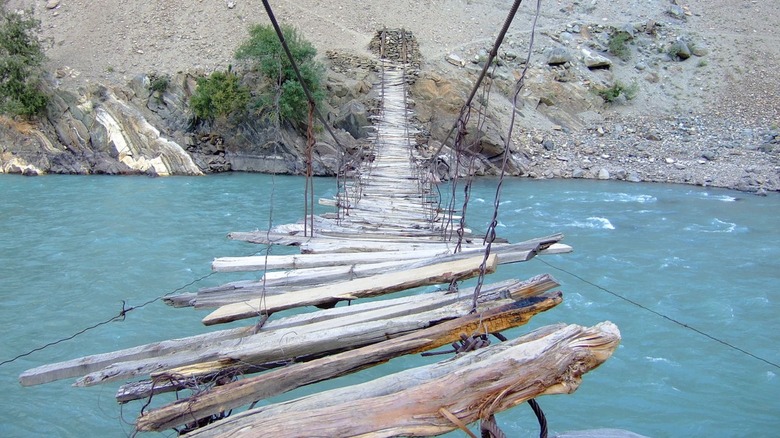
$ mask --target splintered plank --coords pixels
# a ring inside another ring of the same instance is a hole
[[[478,313],[464,316],[390,340],[303,363],[298,363],[254,377],[241,380],[215,388],[204,394],[181,400],[157,410],[152,411],[138,419],[137,426],[139,430],[161,430],[250,403],[255,400],[262,400],[299,387],[351,373],[367,367],[376,365],[402,355],[419,353],[443,346],[460,339],[461,334],[492,332],[497,332],[525,324],[535,315],[559,304],[562,299],[560,293],[527,298]]]
[[[312,268],[351,265],[358,263],[377,263],[391,261],[415,259],[422,259],[448,253],[447,249],[437,250],[424,251],[380,251],[369,253],[307,254],[231,257],[222,257],[214,259],[212,263],[212,270],[219,272],[232,272],[262,270]]]
[[[447,417],[454,416],[462,423],[468,424],[515,406],[539,395],[570,393],[579,388],[583,375],[601,364],[611,356],[620,342],[620,334],[615,324],[604,322],[590,328],[574,325],[547,326],[517,339],[494,345],[441,362],[396,373],[361,384],[327,391],[294,400],[251,409],[192,432],[189,436],[198,438],[222,436],[241,437],[276,436],[436,436],[459,428]],[[137,422],[142,428],[145,424],[142,417]]]
[[[137,360],[164,355],[190,348],[197,348],[202,345],[225,340],[241,338],[250,334],[253,327],[244,327],[203,334],[185,338],[162,341],[112,352],[93,355],[57,363],[45,365],[24,371],[18,379],[23,386],[29,386],[47,383],[57,380],[81,376],[103,368],[117,362]]]
[[[262,270],[293,269],[312,268],[376,263],[415,259],[422,260],[453,253],[455,245],[451,244],[447,247],[430,250],[421,249],[416,251],[380,251],[348,253],[275,255],[260,256],[222,257],[215,258],[212,263],[212,270],[219,272],[232,272]],[[538,253],[556,254],[571,251],[570,247],[557,243],[564,238],[562,234],[550,235],[513,244],[500,245],[494,244],[491,251],[502,255],[500,263],[506,263],[504,254],[516,253],[518,259],[522,258],[527,259]],[[485,250],[482,246],[475,248],[466,248],[461,251],[462,254],[472,254]],[[375,242],[388,243],[373,238],[364,240]],[[558,244],[554,249],[550,250],[554,244]]]
[[[20,377],[20,382],[25,386],[47,383],[56,380],[82,376],[107,368],[111,369],[114,376],[121,374],[119,364],[125,362],[134,362],[135,369],[146,367],[146,363],[155,363],[157,358],[188,351],[212,349],[225,341],[254,336],[259,331],[254,327],[241,327],[182,338],[152,343],[107,353],[97,354],[38,367],[25,371]],[[333,326],[352,324],[420,312],[451,304],[473,293],[473,289],[463,289],[460,294],[451,294],[445,291],[379,301],[369,301],[353,305],[321,310],[314,312],[268,321],[262,328],[260,336],[264,336],[267,332],[282,329],[295,329],[300,326],[316,329],[327,328],[320,322],[331,321]],[[492,294],[517,299],[538,294],[557,286],[557,282],[550,275],[541,275],[524,281],[512,280],[485,285],[481,297],[491,299]],[[150,369],[159,370],[159,366],[151,365]],[[96,378],[93,382],[100,383],[103,378]]]
[[[472,277],[479,274],[483,257],[479,256],[463,260],[458,260],[426,267],[388,273],[320,287],[236,303],[220,307],[202,320],[205,325],[219,324],[276,312],[295,307],[325,305],[338,301],[370,297],[427,285],[445,283]],[[498,258],[492,254],[486,264],[486,272],[494,273]]]

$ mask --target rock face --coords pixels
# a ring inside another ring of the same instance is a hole
[[[284,124],[278,128],[264,117],[252,117],[236,125],[195,120],[188,106],[189,99],[196,87],[195,78],[188,74],[178,74],[168,80],[168,85],[164,91],[151,91],[152,78],[142,75],[134,78],[126,88],[95,86],[78,95],[58,89],[51,89],[52,98],[44,116],[32,124],[0,118],[0,172],[33,175],[48,173],[95,174],[144,174],[156,176],[191,175],[229,171],[299,174],[306,172],[305,158],[306,141],[295,127]],[[361,151],[355,139],[365,137],[369,126],[368,112],[364,104],[354,98],[371,90],[364,82],[351,81],[343,97],[352,98],[342,109],[343,129],[336,129],[337,142],[323,132],[319,134],[313,153],[313,171],[315,175],[335,175],[345,156]]]
[[[35,124],[3,123],[0,133],[4,139],[0,159],[0,168],[3,172],[32,174],[53,173],[105,174],[198,175],[203,173],[180,145],[151,124],[140,110],[127,99],[133,93],[113,90],[102,87],[95,87],[78,96],[61,90],[51,90],[52,97],[45,114]]]

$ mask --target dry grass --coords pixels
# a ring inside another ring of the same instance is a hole
[[[0,125],[25,135],[29,135],[35,130],[35,126],[27,120],[16,118],[10,118],[4,115],[0,115]]]

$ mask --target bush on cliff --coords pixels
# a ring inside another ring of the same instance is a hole
[[[237,49],[235,55],[236,59],[249,61],[251,68],[259,73],[263,83],[258,91],[256,105],[261,112],[271,111],[284,120],[295,122],[306,122],[308,115],[308,105],[305,93],[281,44],[273,27],[269,25],[256,25],[250,29],[250,38]],[[317,51],[312,44],[306,40],[292,27],[283,25],[282,32],[305,84],[310,91],[317,105],[322,101],[324,94],[322,83],[323,67],[314,60]]]
[[[190,101],[191,106],[197,117],[201,119],[213,120],[219,117],[240,117],[245,113],[250,97],[249,89],[241,84],[240,79],[233,71],[231,67],[226,72],[216,71],[209,76],[197,79],[198,85]]]
[[[29,117],[40,113],[46,106],[48,99],[47,95],[41,90],[42,65],[45,60],[45,55],[36,33],[41,23],[33,17],[32,9],[22,12],[7,11],[4,5],[0,4],[0,112],[8,115]]]

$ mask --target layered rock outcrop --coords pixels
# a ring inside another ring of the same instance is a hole
[[[33,123],[21,122],[6,119],[0,125],[0,134],[3,138],[0,168],[4,172],[12,173],[17,172],[30,175],[46,173],[106,174],[199,175],[203,173],[178,142],[161,132],[129,98],[133,93],[97,86],[78,95],[58,89],[51,90],[51,99],[44,115]]]

